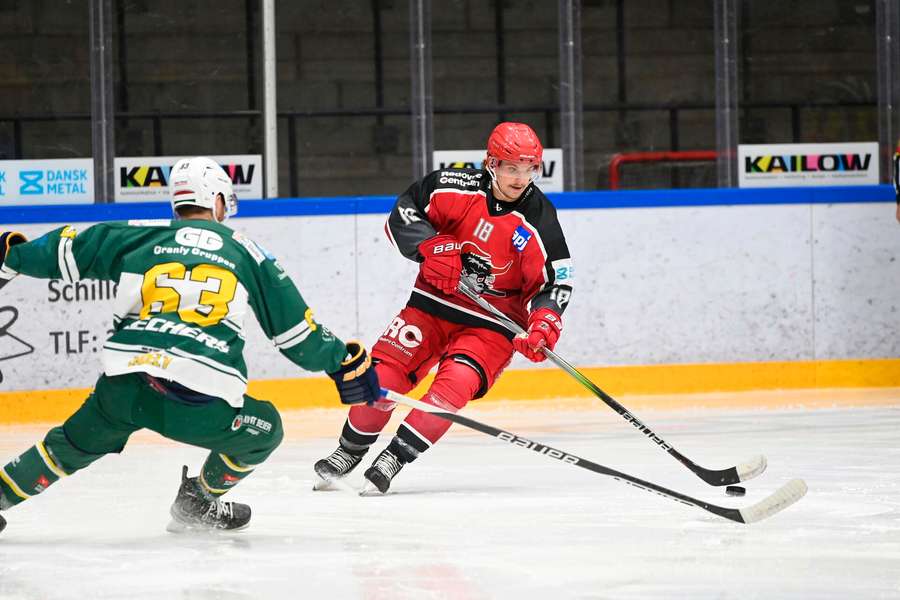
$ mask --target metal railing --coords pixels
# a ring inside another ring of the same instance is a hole
[[[297,123],[303,119],[322,118],[374,118],[411,115],[410,108],[385,108],[278,111],[278,120],[286,124],[289,172],[289,194],[296,197],[299,193],[298,152]],[[149,120],[152,133],[153,155],[166,155],[162,126],[163,120],[214,119],[247,119],[252,123],[263,118],[261,110],[237,110],[235,111],[163,113],[159,112],[137,112],[119,113],[114,116],[118,126],[127,126],[129,121]],[[699,103],[661,104],[612,103],[608,104],[584,104],[584,113],[619,113],[624,117],[627,113],[644,112],[667,112],[669,128],[669,151],[681,150],[681,132],[680,117],[685,111],[715,110],[714,104]],[[554,147],[557,143],[558,133],[557,118],[559,107],[555,105],[530,105],[524,106],[487,105],[479,106],[434,107],[434,115],[496,114],[501,120],[511,113],[539,114],[543,124],[542,137],[545,147]],[[799,142],[803,138],[801,114],[804,110],[814,110],[869,107],[876,111],[877,103],[867,101],[808,103],[744,103],[741,111],[781,109],[790,111],[790,141]],[[13,134],[11,159],[22,159],[26,153],[23,142],[23,128],[27,123],[56,121],[63,122],[90,121],[90,114],[62,114],[58,115],[0,115],[0,124],[12,123]],[[248,147],[247,152],[252,153],[254,149]]]
[[[619,189],[620,182],[621,168],[626,163],[652,163],[685,162],[716,161],[718,153],[714,151],[679,151],[618,153],[613,156],[608,166],[609,174],[609,189],[614,190]]]

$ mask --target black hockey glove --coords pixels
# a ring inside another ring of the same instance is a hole
[[[8,250],[13,246],[27,241],[26,237],[22,233],[13,231],[5,231],[0,234],[0,266],[4,263]]]
[[[349,357],[342,362],[339,370],[329,374],[336,384],[342,403],[348,405],[365,403],[371,405],[380,399],[380,386],[374,366],[363,345],[358,342],[352,341],[346,344]]]
[[[12,246],[23,243],[27,241],[26,237],[22,233],[11,231],[0,232],[0,288],[6,285],[11,279],[15,277],[17,273],[10,269],[5,268],[4,264],[8,251]]]

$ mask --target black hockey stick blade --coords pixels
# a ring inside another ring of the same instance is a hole
[[[588,378],[568,362],[551,350],[544,348],[543,352],[551,361],[570,375],[583,386],[657,445],[710,485],[717,486],[731,485],[754,478],[763,472],[767,466],[766,457],[759,455],[739,465],[719,470],[709,469],[696,464],[669,444],[621,404],[607,394]],[[461,279],[458,287],[459,291],[497,318],[500,323],[516,335],[525,333],[524,329],[480,296],[466,279]]]
[[[753,523],[767,518],[783,510],[803,497],[807,491],[807,485],[800,479],[794,479],[769,496],[750,506],[742,509],[729,508],[711,504],[664,487],[549,446],[527,439],[515,434],[455,413],[451,413],[434,406],[382,388],[382,395],[388,400],[435,415],[439,417],[491,436],[513,445],[533,451],[558,461],[580,467],[598,474],[608,476],[625,483],[687,505],[695,506],[726,519],[740,523]]]

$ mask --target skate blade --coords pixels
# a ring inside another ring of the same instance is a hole
[[[373,484],[367,480],[357,494],[362,497],[371,496],[383,496],[384,494]]]
[[[188,525],[173,519],[166,525],[166,531],[175,534],[202,535],[214,536],[225,535],[237,532],[241,532],[249,527],[249,522],[241,527],[230,529],[226,529],[212,528],[204,526],[196,526]]]
[[[339,491],[350,492],[356,494],[357,490],[352,486],[343,478],[322,479],[320,476],[313,486],[313,491]]]
[[[313,491],[335,491],[339,489],[333,480],[329,480],[320,478],[317,478],[312,487]]]

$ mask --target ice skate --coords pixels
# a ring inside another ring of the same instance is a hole
[[[197,477],[187,478],[188,466],[183,466],[182,482],[175,500],[170,509],[172,520],[167,527],[168,532],[181,533],[187,531],[211,531],[243,529],[249,525],[251,511],[249,505],[233,502],[224,502],[214,497],[201,487]]]
[[[0,517],[0,532],[2,532],[6,525],[6,523],[5,519],[1,516]]]
[[[378,455],[372,465],[365,471],[364,475],[366,482],[360,493],[361,496],[384,494],[388,491],[392,480],[406,463],[402,460],[388,448]]]
[[[340,445],[331,455],[316,462],[314,466],[314,470],[319,479],[314,483],[313,490],[320,490],[335,489],[340,480],[356,468],[368,450],[367,448],[359,452],[352,452]]]

